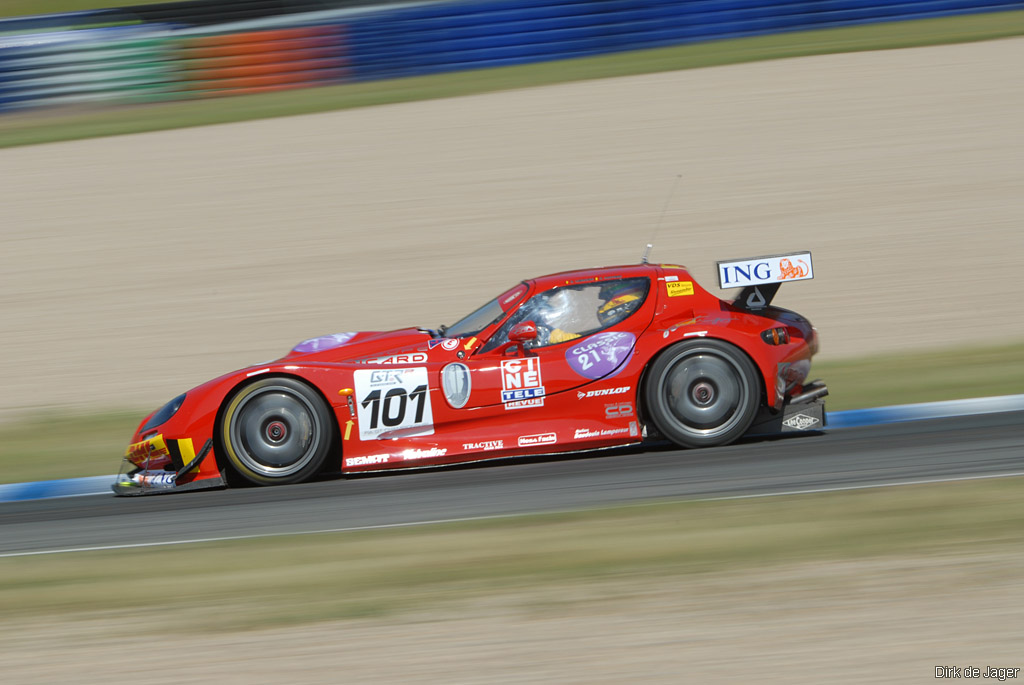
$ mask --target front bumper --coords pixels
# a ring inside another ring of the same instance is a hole
[[[212,449],[213,440],[208,440],[198,454],[192,454],[191,440],[165,440],[162,435],[157,435],[129,446],[117,478],[111,487],[116,496],[132,496],[225,487],[226,483],[219,472],[209,473],[200,468]]]

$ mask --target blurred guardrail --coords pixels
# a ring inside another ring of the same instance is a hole
[[[487,0],[387,2],[309,0],[291,3],[268,0],[193,0],[189,2],[13,19],[0,21],[0,111],[99,101],[116,103],[217,96],[363,80],[382,79],[546,61],[754,35],[985,12],[1024,9],[1024,2],[1005,0],[567,0]]]

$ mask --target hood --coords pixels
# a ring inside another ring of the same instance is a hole
[[[310,361],[333,362],[355,361],[370,356],[375,356],[392,352],[405,352],[422,348],[426,351],[426,342],[432,338],[430,333],[417,328],[407,328],[384,332],[349,332],[332,334],[309,339],[298,343],[282,360],[292,360],[301,359]]]

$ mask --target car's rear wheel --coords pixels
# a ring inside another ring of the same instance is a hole
[[[659,356],[649,370],[644,397],[647,414],[661,434],[680,446],[703,447],[729,444],[744,434],[754,420],[760,403],[757,369],[742,351],[730,344],[715,340],[696,340],[677,343]]]
[[[331,412],[319,394],[303,382],[291,378],[271,377],[258,380],[242,387],[233,394],[224,409],[219,430],[225,454],[233,470],[247,481],[261,485],[285,484],[303,481],[320,471],[331,448],[335,431]]]

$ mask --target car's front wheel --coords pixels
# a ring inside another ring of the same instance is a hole
[[[730,344],[715,340],[696,340],[677,343],[659,356],[649,370],[644,396],[647,413],[660,433],[678,445],[686,447],[704,447],[728,444],[743,435],[754,420],[759,406],[759,383],[756,367],[742,351]]]
[[[291,378],[271,377],[258,380],[242,387],[233,394],[226,405],[220,422],[219,433],[226,457],[234,471],[247,481],[261,485],[285,484],[303,481],[320,471],[331,448],[335,431],[330,410],[317,392],[303,382]]]

